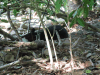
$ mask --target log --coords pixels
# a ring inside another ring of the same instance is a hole
[[[28,42],[20,42],[16,41],[18,42],[10,41],[0,41],[0,44],[1,46],[8,45],[16,47],[22,47],[20,46],[29,47],[33,49],[40,48],[41,48],[45,46],[45,41],[41,40],[36,40],[38,41]]]
[[[13,41],[16,40],[14,37],[1,29],[0,30],[0,34],[4,35],[4,37],[8,37],[9,38]]]

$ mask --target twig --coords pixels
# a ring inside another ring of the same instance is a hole
[[[11,26],[15,32],[20,41],[22,41],[22,40],[19,35],[18,32],[15,27],[13,23],[12,22],[11,17],[10,19],[10,14],[9,7],[7,7],[7,13],[8,21],[9,21]]]
[[[13,65],[17,64],[21,61],[21,57],[20,59],[11,63],[3,65],[4,66],[0,66],[0,70]]]

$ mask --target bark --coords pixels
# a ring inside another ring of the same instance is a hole
[[[4,35],[4,37],[8,37],[9,38],[13,41],[16,40],[14,37],[1,29],[0,30],[0,34]]]
[[[40,48],[41,48],[45,46],[45,41],[41,40],[37,40],[39,41],[27,42],[20,42],[8,41],[0,41],[0,44],[1,46],[8,45],[16,47],[22,47],[20,46],[29,47],[33,49]]]

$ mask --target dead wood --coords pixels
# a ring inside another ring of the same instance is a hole
[[[95,31],[100,32],[100,29],[97,28],[92,25],[88,24],[90,23],[85,23],[86,26],[91,28]]]
[[[41,40],[36,40],[38,41],[28,42],[20,42],[16,41],[18,42],[10,41],[0,41],[0,45],[2,46],[7,45],[14,47],[22,47],[20,46],[28,47],[32,48],[32,49],[44,47],[45,45],[45,41]]]
[[[0,34],[4,35],[4,37],[8,37],[9,38],[13,41],[16,40],[15,38],[6,32],[1,29],[0,30]]]
[[[6,64],[2,66],[0,66],[0,70],[1,70],[12,65],[18,64],[19,63],[21,59],[18,60],[8,64]]]

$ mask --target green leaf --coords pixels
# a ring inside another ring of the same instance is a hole
[[[8,21],[4,19],[1,19],[2,22],[8,23]]]
[[[4,6],[7,6],[7,2],[6,3],[5,1]]]
[[[89,8],[91,11],[94,4],[95,4],[94,0],[92,0],[87,4],[89,4]]]
[[[88,7],[85,7],[84,10],[84,18],[88,17],[88,13],[89,13]]]
[[[53,13],[53,11],[50,11],[49,13],[50,17]]]
[[[85,22],[80,18],[77,18],[77,22],[82,26],[84,27],[85,26]]]
[[[92,10],[92,6],[89,6],[89,9]]]
[[[83,0],[84,4],[86,5],[91,1],[88,0]]]
[[[84,12],[84,10],[83,8],[80,12],[80,16],[79,14],[80,18]]]
[[[77,10],[76,10],[73,15],[73,19],[77,14]]]
[[[68,19],[69,19],[74,16],[73,15],[73,14],[75,11],[76,10],[72,11],[69,15]]]
[[[49,9],[47,9],[47,11],[51,17],[52,13],[53,15],[53,13],[54,12]]]
[[[67,7],[67,0],[62,0],[63,4],[64,4],[64,8],[67,9],[66,5]]]
[[[41,0],[36,0],[36,2],[39,2]]]
[[[65,19],[65,22],[68,23],[68,21],[69,20]]]
[[[14,16],[17,16],[17,14],[19,11],[18,12],[15,8],[15,10],[13,10]]]
[[[79,16],[82,10],[82,8],[79,8],[77,11],[78,16]]]
[[[92,6],[95,4],[94,0],[91,0],[88,4]]]
[[[91,70],[86,70],[86,73],[91,73]]]
[[[71,27],[75,24],[75,20],[73,19],[70,24],[70,28]]]
[[[65,7],[67,3],[67,0],[62,0],[62,1],[64,5]]]
[[[57,0],[55,3],[55,11],[57,14],[60,10],[61,4],[62,4],[62,0]]]
[[[74,19],[74,23],[75,25],[77,21],[77,17],[75,17]]]

